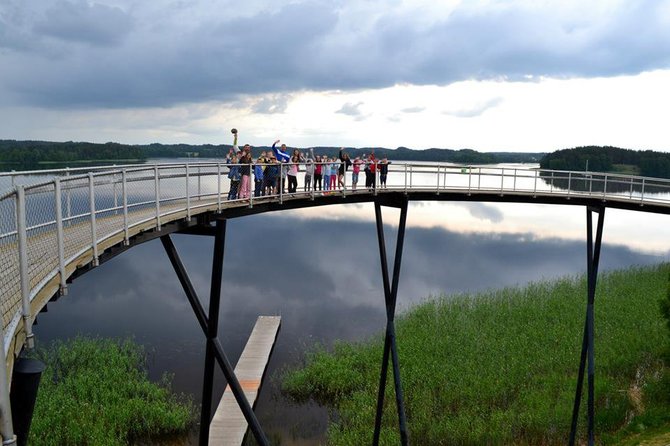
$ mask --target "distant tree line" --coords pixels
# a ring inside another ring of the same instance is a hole
[[[140,147],[111,143],[99,144],[84,142],[61,142],[27,141],[0,140],[0,162],[13,164],[28,165],[38,164],[42,162],[69,162],[89,160],[144,160],[147,156]]]
[[[640,175],[661,178],[670,178],[670,153],[658,152],[649,150],[639,151],[608,146],[585,146],[569,149],[559,150],[544,156],[540,161],[540,167],[544,169],[561,170],[571,170],[582,171],[587,169],[587,161],[589,171],[608,172],[615,170],[615,165],[625,165],[636,166],[639,170]]]
[[[148,158],[167,158],[186,157],[223,158],[232,146],[225,144],[217,145],[161,144],[157,143],[145,145],[128,145],[110,142],[105,144],[82,142],[57,142],[0,140],[0,162],[25,165],[35,165],[46,162],[57,162],[61,163],[87,161],[144,160]],[[489,153],[467,149],[457,150],[434,148],[423,150],[413,150],[406,147],[398,147],[397,149],[375,148],[375,154],[377,158],[387,157],[392,160],[445,162],[465,164],[526,163],[538,162],[544,153],[503,152]],[[338,154],[340,147],[314,147],[315,154],[333,156]],[[345,150],[353,157],[371,153],[372,148],[356,148],[346,147]],[[254,155],[258,154],[263,150],[270,150],[271,146],[255,146]]]

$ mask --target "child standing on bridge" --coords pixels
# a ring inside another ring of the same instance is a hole
[[[386,188],[386,184],[388,172],[388,166],[390,163],[387,158],[386,155],[379,163],[378,168],[379,166],[380,180],[380,187],[385,188]]]
[[[352,190],[356,190],[357,184],[358,182],[361,165],[365,163],[359,158],[361,157],[356,157],[353,162],[352,173]]]
[[[316,191],[318,186],[318,191],[323,189],[322,181],[323,177],[323,166],[321,162],[322,160],[321,156],[315,156],[314,177],[314,190]]]
[[[335,190],[337,186],[337,179],[340,163],[340,162],[337,158],[333,157],[331,161],[330,168],[330,188],[331,190]]]
[[[330,178],[331,180],[331,167],[330,158],[326,156],[324,157],[323,158],[323,163],[324,179],[323,177],[324,183],[324,190],[328,190],[329,191],[331,189],[330,185],[331,183]]]
[[[237,157],[233,149],[230,149],[226,161],[229,166],[228,178],[230,179],[230,189],[228,195],[228,200],[233,200],[237,199],[237,197],[240,181],[240,170]]]

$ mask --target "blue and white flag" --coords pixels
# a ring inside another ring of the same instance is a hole
[[[272,147],[273,152],[279,161],[284,163],[289,162],[291,157],[288,153],[284,152],[276,147],[276,142]]]

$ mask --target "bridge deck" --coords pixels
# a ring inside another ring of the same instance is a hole
[[[279,330],[281,320],[280,316],[259,316],[249,339],[235,369],[235,373],[251,406],[255,403],[264,373]],[[248,425],[241,411],[229,386],[227,386],[210,425],[209,445],[237,446],[242,444]]]

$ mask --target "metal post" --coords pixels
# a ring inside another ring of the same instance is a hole
[[[640,201],[643,202],[644,200],[645,182],[645,178],[643,178],[642,181],[642,187]]]
[[[65,192],[66,196],[66,218],[70,218],[72,214],[71,209],[71,195],[69,189],[71,188],[66,188]],[[66,171],[65,176],[67,177],[70,175],[69,170],[70,169],[66,167]],[[68,222],[68,226],[70,224],[69,220]]]
[[[126,172],[125,168],[122,172],[122,196],[123,214],[124,236],[124,243],[127,247],[129,244],[129,235],[128,212],[128,198],[127,193]]]
[[[594,423],[594,406],[595,402],[594,387],[595,364],[594,345],[594,304],[603,228],[604,221],[605,207],[595,209],[587,208],[587,308],[582,347],[578,380],[573,410],[569,445],[574,446],[576,438],[577,423],[582,392],[585,364],[588,359],[588,395],[587,406],[588,428],[588,445],[593,446],[595,442]],[[597,212],[599,216],[596,232],[595,246],[593,240],[592,212]]]
[[[32,320],[30,306],[30,288],[28,264],[28,245],[27,238],[26,207],[25,190],[23,185],[17,185],[17,192],[16,210],[17,218],[17,228],[19,255],[19,262],[20,284],[22,300],[22,314],[26,336],[26,343],[27,347],[32,349],[34,346],[34,342],[32,330]]]
[[[57,176],[54,180],[55,192],[55,209],[57,236],[57,244],[59,265],[60,285],[60,295],[67,295],[67,289],[65,265],[64,252],[64,237],[62,211],[62,203],[61,184],[60,180]]]
[[[407,194],[408,184],[408,165],[409,164],[405,163],[404,168],[404,184],[405,194]]]
[[[186,190],[186,205],[187,217],[187,221],[191,221],[190,197],[189,190],[189,165],[190,164],[186,163],[185,168]]]
[[[198,170],[197,174],[198,180],[198,184],[197,182],[198,188],[198,200],[201,200],[202,193],[201,188],[201,166],[199,165],[197,166]]]
[[[606,194],[607,184],[608,176],[609,175],[605,174],[604,179],[603,195],[603,199],[605,198]]]
[[[630,183],[630,192],[629,199],[632,199],[633,191],[633,179],[631,176]]]
[[[154,182],[155,198],[156,222],[157,230],[161,231],[160,208],[160,179],[159,175],[158,166],[154,164]]]
[[[551,193],[553,193],[554,181],[554,173],[552,170],[551,175],[550,192]]]
[[[381,421],[383,413],[383,405],[386,383],[389,352],[391,356],[394,375],[394,380],[401,444],[405,446],[409,444],[400,375],[399,362],[397,351],[394,322],[399,277],[402,255],[408,202],[406,198],[399,205],[401,212],[397,237],[392,283],[389,283],[388,267],[383,229],[383,223],[380,203],[375,200],[375,209],[376,223],[380,254],[387,318],[386,333],[382,361],[382,369],[380,375],[380,382],[373,440],[373,445],[378,445],[381,427]]]
[[[4,342],[5,338],[4,324],[0,323],[0,353],[2,360],[0,364],[0,433],[2,437],[2,446],[15,445],[17,439],[14,433],[10,399],[9,383],[8,383],[6,354]]]
[[[279,203],[282,204],[283,202],[283,196],[284,176],[283,178],[284,173],[283,162],[279,162],[279,181],[278,185],[279,191]],[[325,166],[329,166],[327,163]]]
[[[89,172],[88,176],[89,180],[89,200],[90,208],[91,236],[92,240],[93,266],[99,266],[97,243],[96,213],[95,201],[94,180],[93,174]]]
[[[568,197],[570,195],[571,185],[571,173],[573,172],[569,172],[568,181],[567,193]]]
[[[217,211],[220,213],[222,209],[221,190],[221,164],[217,162]]]
[[[471,165],[468,169],[468,196],[472,195],[471,194],[471,185],[472,173],[472,169]]]
[[[535,196],[537,188],[537,184],[538,174],[539,173],[536,169],[535,171],[534,186],[533,192],[534,196]]]
[[[437,169],[437,181],[436,190],[436,194],[439,195],[440,177],[440,167],[438,164]],[[445,178],[445,183],[446,181],[446,176]]]

